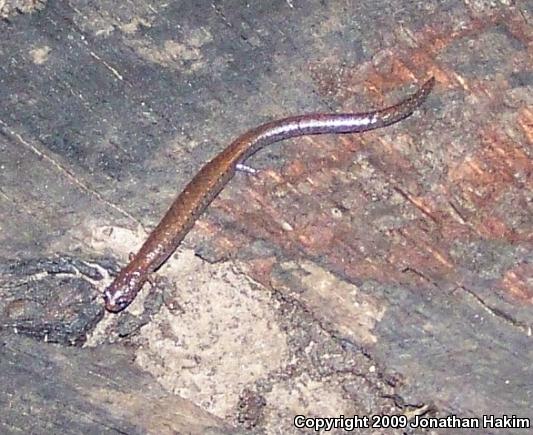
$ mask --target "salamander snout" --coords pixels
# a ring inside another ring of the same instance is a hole
[[[120,294],[120,292],[113,292],[110,285],[105,291],[103,295],[106,310],[111,311],[109,312],[117,313],[123,310],[128,306],[131,301],[125,296]]]
[[[109,312],[117,313],[129,306],[134,299],[146,280],[146,277],[137,270],[129,270],[126,266],[118,275],[112,283],[108,286],[104,292],[103,297],[105,303],[105,307]]]

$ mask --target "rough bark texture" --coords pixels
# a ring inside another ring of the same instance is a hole
[[[124,433],[132,434],[155,433],[186,433],[233,434],[236,430],[192,403],[167,392],[152,378],[135,367],[131,362],[129,352],[114,346],[103,346],[93,349],[64,348],[13,335],[0,337],[1,352],[0,367],[2,374],[2,393],[0,397],[2,412],[0,427],[3,433],[28,433],[103,434]]]
[[[533,350],[532,181],[533,103],[531,3],[468,1],[213,1],[128,1],[0,2],[0,258],[0,325],[3,336],[0,364],[1,433],[14,433],[29,426],[34,433],[191,433],[251,431],[269,433],[298,433],[292,425],[294,415],[323,416],[387,414],[476,417],[507,414],[533,419]],[[247,161],[261,171],[256,177],[239,173],[203,216],[176,254],[160,271],[156,292],[145,291],[127,312],[116,316],[104,313],[99,294],[194,173],[237,135],[267,120],[302,112],[368,110],[396,102],[432,74],[438,83],[423,108],[399,125],[361,135],[309,137],[276,144]],[[372,433],[426,433],[412,428],[387,429]],[[523,433],[515,429],[488,429],[479,433]],[[433,433],[466,433],[458,429],[436,429]]]

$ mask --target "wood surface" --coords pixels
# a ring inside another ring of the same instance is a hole
[[[160,1],[98,2],[80,1],[0,1],[0,381],[1,433],[66,433],[300,433],[292,424],[294,415],[323,416],[387,414],[476,417],[504,414],[533,419],[532,148],[533,131],[532,14],[531,2],[409,1]],[[115,316],[104,312],[100,293],[198,169],[244,131],[266,121],[293,114],[322,111],[365,111],[395,103],[432,75],[438,83],[424,106],[408,119],[390,127],[359,135],[317,136],[284,141],[258,153],[246,163],[260,171],[256,176],[240,173],[211,205],[170,261],[160,269],[154,291],[147,287],[127,312]],[[400,429],[358,429],[353,433],[468,433],[459,429],[425,431]],[[487,429],[477,433],[528,433],[511,429]]]

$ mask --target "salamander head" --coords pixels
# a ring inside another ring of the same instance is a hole
[[[117,313],[125,309],[134,299],[142,287],[145,281],[139,272],[131,272],[124,270],[122,270],[113,282],[108,286],[104,292],[103,297],[105,303],[105,307],[109,312]]]
[[[105,291],[103,296],[106,310],[111,311],[109,312],[117,313],[121,311],[127,307],[131,302],[127,297],[122,294],[122,292],[114,290],[112,286],[109,286]]]

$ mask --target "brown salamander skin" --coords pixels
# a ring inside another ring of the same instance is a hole
[[[432,77],[414,94],[397,104],[390,107],[365,113],[327,114],[320,113],[289,117],[267,123],[250,130],[239,137],[203,167],[178,196],[155,229],[151,233],[139,251],[123,269],[104,292],[105,308],[111,312],[120,312],[132,302],[150,275],[160,267],[176,249],[201,214],[233,176],[237,165],[265,146],[286,139],[304,135],[358,133],[390,125],[410,116],[424,101],[435,83]]]

